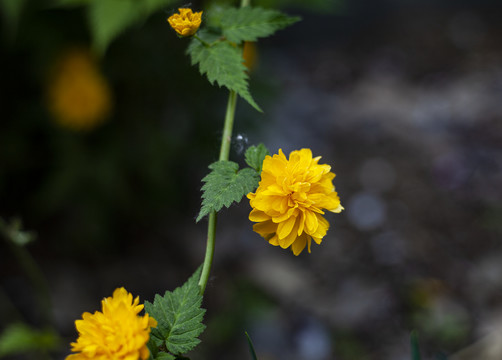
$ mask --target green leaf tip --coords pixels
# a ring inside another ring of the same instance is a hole
[[[246,150],[245,155],[245,160],[248,165],[255,170],[260,174],[263,166],[263,162],[266,156],[270,154],[268,150],[261,142],[258,146],[251,146]]]
[[[258,111],[263,112],[251,95],[248,88],[248,76],[240,47],[233,45],[226,41],[215,40],[215,35],[203,30],[198,32],[198,37],[211,45],[206,45],[196,38],[192,39],[186,53],[190,55],[192,65],[199,65],[199,70],[202,75],[206,75],[210,83],[214,85],[214,83],[221,87],[223,86],[230,90],[234,91]]]
[[[246,6],[248,7],[234,8],[230,7],[219,11],[218,16],[219,20],[219,26],[223,31],[223,35],[230,41],[239,44],[245,41],[253,41],[270,36],[280,29],[284,29],[300,20],[300,17],[290,17],[277,10]]]
[[[157,328],[152,328],[150,346],[163,347],[167,349],[168,353],[162,352],[156,353],[154,359],[170,360],[191,350],[200,343],[198,336],[204,331],[205,326],[202,322],[206,310],[201,308],[202,297],[198,283],[202,269],[200,266],[195,273],[180,287],[171,292],[167,291],[164,296],[156,295],[152,303],[145,301],[145,311],[158,322]]]
[[[207,215],[213,210],[217,212],[224,206],[228,208],[233,202],[240,202],[243,196],[255,190],[258,185],[259,180],[259,176],[255,170],[250,168],[246,168],[239,170],[239,165],[231,161],[217,161],[210,165],[211,172],[201,180],[205,183],[201,189],[203,190],[202,199],[202,206],[196,221],[197,222]]]

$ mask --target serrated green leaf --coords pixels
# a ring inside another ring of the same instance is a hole
[[[197,337],[203,332],[205,326],[202,322],[205,310],[201,308],[202,298],[198,284],[201,271],[201,266],[181,287],[177,288],[172,292],[167,291],[163,297],[157,294],[153,303],[145,301],[145,311],[158,322],[157,327],[152,329],[151,334],[151,338],[158,347],[165,346],[168,351],[176,356],[187,352],[194,348],[200,341]]]
[[[258,111],[262,111],[252,97],[248,89],[248,77],[242,56],[242,50],[226,41],[216,41],[209,44],[204,44],[196,38],[193,38],[186,52],[190,55],[192,65],[199,64],[199,70],[202,75],[206,74],[208,79],[211,84],[217,83],[219,87],[223,86],[230,90],[234,91],[243,98]],[[198,36],[206,41],[209,36],[215,37],[208,32],[200,31]]]
[[[239,8],[227,8],[220,11],[219,15],[220,21],[220,25],[223,30],[223,34],[229,41],[240,44],[244,41],[255,41],[259,38],[268,37],[277,31],[286,27],[300,20],[300,17],[290,17],[276,10],[248,6]]]
[[[155,358],[153,359],[158,360],[175,360],[176,358],[176,357],[168,353],[164,352],[159,352]]]
[[[211,164],[209,167],[212,171],[205,177],[201,180],[205,183],[202,187],[203,193],[202,198],[203,198],[201,210],[196,220],[198,222],[212,211],[219,211],[224,206],[228,208],[233,202],[240,202],[243,196],[253,191],[257,188],[259,181],[259,177],[256,171],[250,168],[246,168],[239,170],[239,165],[231,161],[219,161]]]
[[[270,154],[268,150],[261,142],[258,146],[250,146],[246,151],[245,156],[245,160],[248,165],[257,171],[258,174],[260,174],[262,170],[263,162],[265,156]]]

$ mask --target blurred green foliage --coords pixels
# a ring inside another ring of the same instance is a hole
[[[0,3],[0,7],[3,18],[5,25],[4,27],[7,34],[10,38],[15,37],[24,6],[27,0],[2,0]]]
[[[16,323],[8,326],[0,335],[0,358],[18,354],[32,353],[32,355],[38,354],[37,358],[47,358],[49,351],[56,349],[61,345],[61,340],[58,334],[51,330],[38,330],[22,323]]]
[[[135,24],[142,22],[152,14],[157,11],[173,4],[175,0],[142,0],[144,1],[130,0],[56,0],[56,6],[78,6],[82,5],[86,7],[87,18],[93,41],[93,46],[97,53],[103,54],[111,42],[126,29]]]
[[[22,228],[22,224],[21,220],[17,218],[12,220],[9,224],[4,219],[0,218],[0,234],[6,239],[16,246],[24,246],[30,243],[35,240],[36,236],[33,232],[23,231]]]
[[[414,360],[421,360],[420,347],[419,349],[418,335],[416,331],[412,331],[411,336],[410,334],[411,354],[411,359]]]

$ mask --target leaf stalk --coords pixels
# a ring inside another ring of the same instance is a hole
[[[195,34],[192,36],[204,45],[204,46],[209,47],[213,44],[210,44]]]

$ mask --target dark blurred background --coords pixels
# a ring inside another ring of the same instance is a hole
[[[332,225],[321,246],[299,256],[272,246],[253,232],[246,200],[219,215],[214,265],[204,301],[207,328],[200,346],[189,355],[194,359],[250,359],[244,332],[250,333],[260,360],[309,360],[410,359],[409,334],[418,331],[423,359],[502,359],[502,322],[502,220],[502,4],[498,1],[358,1],[260,1],[304,20],[258,43],[252,50],[251,91],[265,113],[261,114],[239,100],[231,159],[242,163],[245,147],[262,142],[274,153],[308,147],[336,172],[335,184],[346,211],[326,216]],[[21,218],[25,229],[35,232],[37,239],[20,250],[3,239],[0,243],[0,331],[19,321],[39,330],[49,325],[63,338],[50,353],[51,358],[63,359],[77,335],[73,323],[85,311],[99,310],[100,300],[121,285],[144,301],[181,285],[204,260],[206,222],[194,223],[200,204],[200,179],[208,172],[207,165],[217,159],[227,92],[209,85],[185,55],[188,40],[178,39],[165,20],[180,3],[161,8],[119,34],[99,57],[90,50],[92,40],[85,6],[59,7],[26,0],[17,17],[3,9],[0,60],[0,216],[7,220]],[[41,300],[45,287],[35,284],[27,267],[39,266],[46,281],[51,305]],[[206,9],[210,2],[193,2],[193,9]],[[41,354],[31,353],[19,358],[36,359]]]

